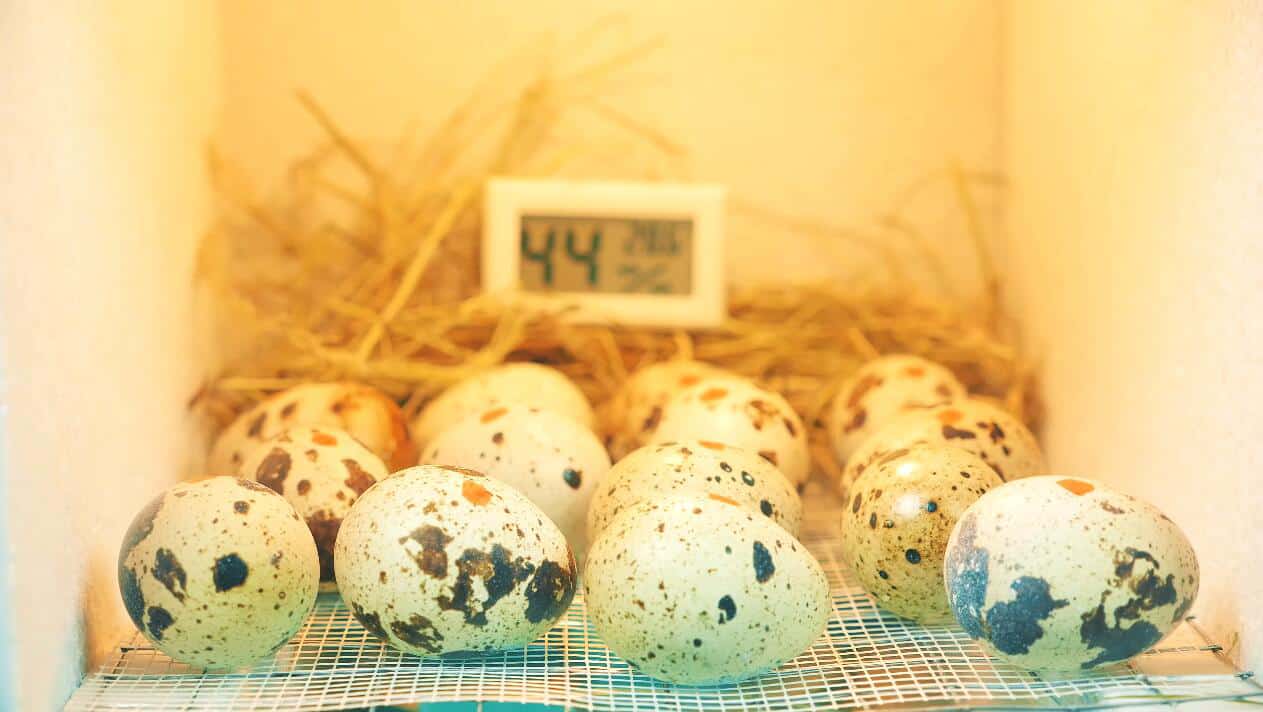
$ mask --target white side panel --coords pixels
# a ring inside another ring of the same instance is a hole
[[[84,663],[100,656],[131,625],[122,610],[114,574],[117,545],[134,512],[160,488],[184,475],[192,430],[183,406],[201,376],[193,345],[191,271],[194,248],[210,212],[203,164],[205,141],[218,115],[218,14],[211,0],[184,2],[4,3],[0,13],[0,314],[5,371],[0,439],[6,495],[0,502],[8,528],[8,589],[0,589],[0,610],[13,618],[12,660],[0,661],[0,684],[18,710],[58,708],[78,681]]]
[[[1024,0],[1007,5],[1005,142],[1013,189],[1008,222],[1015,254],[1013,284],[1021,314],[1041,354],[1049,417],[1046,440],[1056,471],[1098,476],[1159,505],[1190,534],[1203,566],[1203,590],[1195,611],[1250,669],[1263,668],[1263,570],[1258,567],[1263,459],[1263,224],[1263,5],[1249,0],[1216,1],[1074,2]]]

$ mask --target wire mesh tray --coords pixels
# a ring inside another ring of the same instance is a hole
[[[783,710],[895,706],[901,709],[971,705],[995,707],[1107,707],[1187,701],[1263,697],[1263,690],[1250,673],[1235,670],[1190,618],[1163,642],[1163,646],[1122,665],[1067,678],[1032,673],[993,659],[955,626],[921,626],[881,611],[837,558],[836,500],[810,495],[802,540],[824,565],[833,593],[833,612],[825,634],[800,656],[771,673],[733,686],[683,687],[657,682],[637,672],[606,648],[587,621],[581,594],[554,628],[527,648],[464,659],[422,659],[400,653],[367,635],[335,594],[321,594],[314,611],[293,641],[272,657],[237,673],[208,673],[174,661],[153,648],[138,632],[96,672],[88,676],[66,706],[70,710],[325,710],[429,702],[477,700],[540,703],[597,710]]]

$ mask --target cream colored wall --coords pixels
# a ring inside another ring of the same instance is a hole
[[[611,83],[610,103],[653,125],[690,151],[689,176],[727,183],[735,196],[795,216],[855,225],[887,206],[902,187],[956,158],[971,168],[995,170],[998,158],[998,5],[992,0],[945,0],[894,3],[878,0],[780,2],[773,0],[606,0],[596,3],[573,0],[345,3],[339,0],[223,1],[226,102],[220,145],[263,182],[318,139],[318,132],[292,97],[296,88],[309,89],[354,136],[392,140],[414,121],[422,136],[504,57],[541,51],[550,32],[556,39],[556,61],[564,70],[659,36],[663,46]],[[735,214],[729,271],[739,280],[837,275],[871,256],[844,245],[840,260],[823,259],[815,244],[747,220]],[[941,192],[915,207],[919,220],[957,233],[960,215]],[[591,38],[583,52],[578,36]]]
[[[1257,564],[1261,534],[1263,447],[1263,239],[1263,6],[1248,0],[1191,3],[1175,0],[1097,3],[1023,0],[1007,4],[1005,30],[1005,166],[1014,184],[1008,210],[1019,311],[1035,343],[1044,352],[1044,391],[1048,401],[1047,447],[1056,471],[1098,476],[1154,501],[1182,526],[1196,546],[1203,567],[1202,592],[1195,611],[1227,645],[1241,632],[1236,652],[1252,670],[1263,668],[1263,574]]]
[[[10,625],[9,660],[0,659],[0,707],[24,710],[58,709],[78,680],[85,660],[99,655],[131,628],[118,595],[114,571],[117,546],[131,517],[149,496],[183,475],[192,444],[184,406],[200,374],[190,323],[190,265],[195,242],[209,215],[202,160],[204,142],[217,118],[218,54],[214,2],[151,3],[136,0],[103,4],[12,2],[0,6],[0,332],[0,382],[0,491],[0,526],[7,526],[5,590],[0,590],[0,613]]]

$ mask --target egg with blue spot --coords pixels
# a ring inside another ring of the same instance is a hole
[[[985,494],[962,515],[949,540],[943,567],[949,604],[957,621],[971,637],[980,640],[995,654],[1027,669],[1080,671],[1122,662],[1156,645],[1188,615],[1199,589],[1199,568],[1194,549],[1176,524],[1153,505],[1087,478],[1044,475],[1008,483]]]

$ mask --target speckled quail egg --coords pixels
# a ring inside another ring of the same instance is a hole
[[[842,385],[832,403],[827,421],[830,441],[838,462],[844,464],[860,444],[896,416],[910,410],[929,408],[967,397],[967,391],[946,367],[914,355],[899,354],[879,357],[863,365]]]
[[[939,444],[958,447],[977,455],[995,470],[1002,480],[1012,480],[1046,473],[1046,465],[1037,440],[1021,421],[1000,407],[979,399],[969,398],[933,408],[908,412],[897,417],[863,442],[853,454],[842,472],[839,489],[845,494],[855,479],[874,463],[897,451],[919,444]]]
[[[775,465],[798,487],[804,485],[810,473],[810,459],[806,431],[800,418],[784,398],[778,394],[762,389],[747,380],[735,378],[709,378],[680,392],[668,404],[650,442],[658,443],[696,439],[720,442],[755,452]]]
[[[1080,670],[1123,661],[1155,645],[1188,614],[1200,586],[1196,554],[1179,528],[1154,506],[1090,480],[1076,477],[1042,476],[1011,482],[989,492],[966,510],[949,539],[944,568],[948,598],[955,617],[969,635],[986,643],[994,652],[1028,669]]]
[[[851,566],[862,585],[875,597],[882,607],[898,615],[925,623],[941,623],[952,619],[943,585],[942,564],[949,535],[961,514],[984,493],[1003,484],[998,475],[978,457],[960,448],[922,445],[895,452],[871,465],[853,484],[842,512],[841,534],[844,560]]]
[[[751,452],[710,441],[685,441],[646,446],[635,451],[617,463],[595,489],[587,515],[589,539],[594,540],[613,518],[625,509],[643,501],[656,500],[674,494],[713,495],[724,498],[772,520],[797,537],[799,532],[802,505],[793,485],[778,469],[765,459]]]
[[[239,471],[240,476],[251,478],[284,496],[306,522],[316,541],[320,562],[321,581],[333,580],[333,545],[342,521],[359,495],[389,474],[382,460],[341,429],[300,426],[288,429],[251,451]]]
[[[316,548],[310,532],[282,496],[252,481],[225,476],[177,485],[151,501],[134,519],[122,543],[118,563],[119,588],[128,614],[147,639],[172,659],[206,668],[227,669],[241,667],[273,653],[293,637],[313,607],[318,589],[319,567]]]
[[[677,495],[634,505],[615,518],[593,544],[584,571],[585,602],[593,626],[607,645],[639,670],[655,678],[681,684],[708,684],[741,680],[776,667],[806,650],[825,628],[831,605],[827,580],[819,564],[800,542],[773,522],[718,495],[698,496]]]
[[[553,368],[533,363],[513,363],[501,365],[459,382],[442,392],[422,409],[411,423],[412,436],[422,450],[442,431],[469,416],[497,405],[521,404],[543,410],[550,410],[569,417],[590,429],[595,429],[596,421],[592,408],[583,392],[561,372]]]
[[[348,382],[305,384],[291,388],[268,398],[242,414],[221,433],[211,451],[208,466],[210,472],[217,474],[235,474],[254,447],[292,426],[336,427],[348,432],[381,458],[391,470],[416,464],[417,451],[409,435],[403,415],[396,403],[379,390],[366,385]]]
[[[344,521],[335,546],[335,570],[342,598],[368,631],[402,651],[428,656],[465,651],[486,651],[524,646],[552,626],[567,609],[574,595],[577,565],[563,535],[538,507],[509,485],[469,470],[424,464],[396,473],[365,491]]]
[[[674,360],[649,365],[636,370],[602,408],[602,430],[612,457],[617,460],[649,442],[667,404],[678,392],[707,378],[728,375],[723,370],[705,363],[691,360]]]
[[[593,493],[610,468],[610,458],[597,437],[586,427],[561,414],[520,405],[493,406],[467,417],[441,433],[429,443],[422,457],[422,463],[449,465],[471,469],[509,484],[524,494],[558,525],[579,557],[586,551],[586,513]]]

